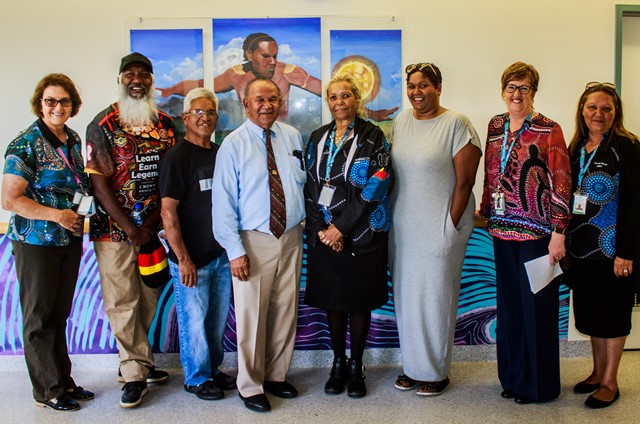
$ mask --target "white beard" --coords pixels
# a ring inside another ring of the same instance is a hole
[[[136,99],[129,96],[126,85],[119,84],[119,116],[121,124],[132,127],[142,127],[153,124],[158,118],[157,108],[153,94],[155,90],[153,84],[149,89],[146,96],[140,99]]]

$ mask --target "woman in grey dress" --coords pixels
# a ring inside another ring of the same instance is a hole
[[[407,95],[414,109],[402,111],[395,120],[392,135],[392,158],[396,172],[396,185],[391,197],[394,222],[390,235],[390,250],[394,297],[403,363],[403,374],[395,381],[395,387],[401,390],[410,390],[418,387],[417,395],[430,396],[441,394],[448,385],[462,266],[467,243],[473,229],[474,198],[472,191],[481,154],[481,145],[477,134],[466,116],[441,106],[442,76],[437,66],[428,62],[406,66]]]

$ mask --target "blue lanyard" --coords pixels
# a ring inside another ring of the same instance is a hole
[[[338,153],[342,148],[353,128],[355,121],[352,121],[349,125],[340,142],[337,147],[335,144],[335,133],[336,127],[333,128],[330,134],[329,139],[329,150],[326,165],[326,183],[329,184],[330,180],[330,172],[336,157]]]
[[[517,140],[528,127],[530,124],[530,120],[532,116],[533,110],[525,119],[524,123],[515,136],[511,143],[508,143],[508,138],[510,122],[510,117],[507,118],[505,125],[503,141],[501,147],[501,156],[500,175],[504,174],[505,169],[514,146]]]
[[[587,153],[586,148],[586,140],[580,151],[580,168],[578,176],[577,185],[577,190],[580,190],[583,178],[587,172],[591,162],[595,156],[598,149],[599,145],[589,154],[588,160],[586,160]],[[608,134],[604,134],[602,138],[601,143],[604,141]]]

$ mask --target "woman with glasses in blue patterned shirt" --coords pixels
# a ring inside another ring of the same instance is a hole
[[[49,74],[39,82],[31,100],[32,111],[39,119],[20,133],[9,145],[6,152],[2,189],[2,207],[12,213],[7,236],[11,239],[20,291],[20,300],[23,317],[23,340],[24,354],[33,388],[33,395],[37,405],[59,411],[71,411],[79,409],[78,401],[93,399],[94,394],[76,385],[71,376],[71,366],[66,343],[66,325],[71,309],[82,253],[83,218],[75,210],[78,203],[88,194],[89,182],[85,175],[79,135],[66,126],[66,121],[77,114],[82,102],[73,81],[63,74]]]

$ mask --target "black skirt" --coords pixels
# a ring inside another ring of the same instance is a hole
[[[634,277],[616,277],[613,271],[613,260],[602,261],[592,260],[580,260],[572,259],[570,271],[573,291],[573,304],[576,328],[580,332],[586,335],[599,338],[615,338],[629,335],[631,328],[631,319],[635,293]],[[634,273],[638,272],[634,268]]]
[[[306,304],[326,310],[345,312],[362,312],[374,310],[384,305],[388,299],[388,251],[386,245],[374,251],[358,255],[352,254],[348,242],[343,251],[337,253],[331,248],[318,242],[315,246],[308,245],[307,260],[307,277],[305,299]]]

